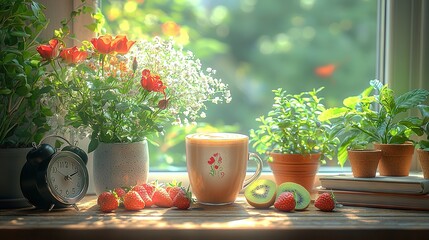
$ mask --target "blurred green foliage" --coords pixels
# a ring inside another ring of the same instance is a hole
[[[101,0],[102,13],[106,16],[106,31],[113,34],[126,33],[130,39],[147,38],[154,36],[172,37],[187,49],[193,51],[197,57],[201,59],[204,66],[216,69],[219,77],[230,86],[233,100],[230,104],[208,105],[206,122],[215,127],[216,131],[232,131],[249,134],[249,130],[257,128],[256,118],[268,112],[273,102],[272,89],[282,88],[292,94],[319,88],[325,86],[322,96],[327,107],[340,106],[343,98],[359,94],[368,81],[376,77],[377,1],[370,0],[196,0]],[[186,129],[175,127],[167,130],[166,140],[158,139],[161,147],[151,149],[151,166],[157,166],[161,169],[172,169],[184,166],[184,137],[188,132],[196,131],[197,127]],[[164,150],[163,144],[170,140],[172,134],[176,143]],[[203,129],[209,125],[203,124]]]

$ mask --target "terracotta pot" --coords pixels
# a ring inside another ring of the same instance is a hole
[[[417,149],[418,157],[420,162],[421,168],[422,166],[423,175],[425,179],[429,179],[429,151],[426,151],[421,149]]]
[[[313,188],[316,174],[318,170],[319,165],[319,161],[321,154],[314,154],[306,155],[296,154],[292,154],[270,153],[271,157],[273,158],[273,162],[267,162],[272,170],[277,186],[284,182],[292,182],[297,183],[301,185],[307,189],[310,193],[313,192]]]
[[[359,178],[371,178],[376,177],[377,167],[382,156],[382,150],[348,150],[348,158],[350,162],[353,174],[354,177]]]
[[[381,176],[408,176],[411,164],[412,159],[414,154],[414,146],[412,143],[398,144],[381,144],[375,143],[373,148],[382,150],[382,157],[379,163],[378,169]]]

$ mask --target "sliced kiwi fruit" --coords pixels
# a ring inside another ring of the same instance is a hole
[[[250,205],[256,208],[268,208],[273,205],[276,198],[276,192],[277,186],[275,182],[271,180],[263,179],[258,179],[249,185],[245,190],[244,194],[247,201]]]
[[[311,199],[310,193],[301,185],[296,183],[290,182],[284,182],[277,187],[277,198],[281,193],[286,192],[291,192],[295,194],[296,205],[295,209],[298,210],[303,210],[307,208],[309,206]]]

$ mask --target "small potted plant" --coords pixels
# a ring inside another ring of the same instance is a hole
[[[317,95],[323,88],[297,94],[289,94],[281,88],[273,91],[275,95],[272,109],[266,116],[262,116],[256,119],[260,124],[258,129],[250,131],[251,141],[257,152],[261,154],[266,153],[270,155],[268,162],[273,172],[277,185],[287,181],[299,183],[312,193],[314,181],[320,162],[325,163],[325,159],[331,159],[336,153],[338,139],[330,134],[330,130],[331,126],[329,122],[322,122],[318,120],[318,115],[326,109]]]
[[[392,89],[377,80],[372,80],[369,87],[364,91],[364,95],[347,99],[343,108],[333,108],[324,113],[321,118],[325,120],[339,117],[352,119],[352,130],[350,139],[343,140],[342,151],[347,147],[354,137],[360,136],[359,138],[369,143],[374,143],[374,148],[382,151],[382,157],[379,163],[378,168],[381,176],[405,176],[409,175],[409,171],[414,151],[414,146],[410,138],[414,134],[420,134],[420,121],[415,117],[400,117],[400,113],[405,113],[411,109],[416,107],[424,101],[429,94],[429,92],[423,89],[415,89],[395,97]],[[340,160],[344,158],[343,152],[339,151]]]
[[[417,151],[420,164],[422,168],[424,178],[429,180],[429,106],[425,105],[419,105],[418,108],[422,116],[421,123],[421,128],[422,132],[421,133],[426,135],[426,139],[421,139],[417,144]]]
[[[370,120],[377,113],[371,109],[371,105],[375,102],[375,97],[369,94],[374,90],[372,86],[364,90],[360,95],[348,97],[343,100],[343,106],[331,108],[327,109],[319,115],[319,121],[331,121],[333,127],[332,134],[336,135],[340,140],[338,151],[338,162],[342,167],[349,158],[352,171],[354,177],[375,177],[379,161],[381,157],[381,150],[374,149],[370,146],[375,139],[370,133],[375,127],[374,122]]]
[[[53,113],[41,100],[43,96],[51,91],[51,87],[43,85],[41,78],[44,69],[40,66],[41,59],[36,50],[38,36],[48,23],[43,12],[43,6],[34,1],[28,0],[1,1],[0,6],[2,12],[0,18],[0,102],[0,158],[2,166],[0,172],[0,200],[3,207],[18,207],[29,206],[22,194],[19,183],[21,170],[26,160],[26,155],[31,148],[33,142],[38,142],[43,138],[45,133],[50,129],[47,122],[47,117]]]

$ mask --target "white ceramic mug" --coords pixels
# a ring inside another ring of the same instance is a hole
[[[262,161],[258,155],[248,152],[249,137],[245,135],[232,133],[199,133],[186,136],[186,150],[187,168],[192,190],[199,203],[217,205],[233,203],[241,190],[260,176],[262,169]],[[255,160],[257,164],[257,168],[254,174],[250,178],[245,180],[247,165],[249,159]]]

